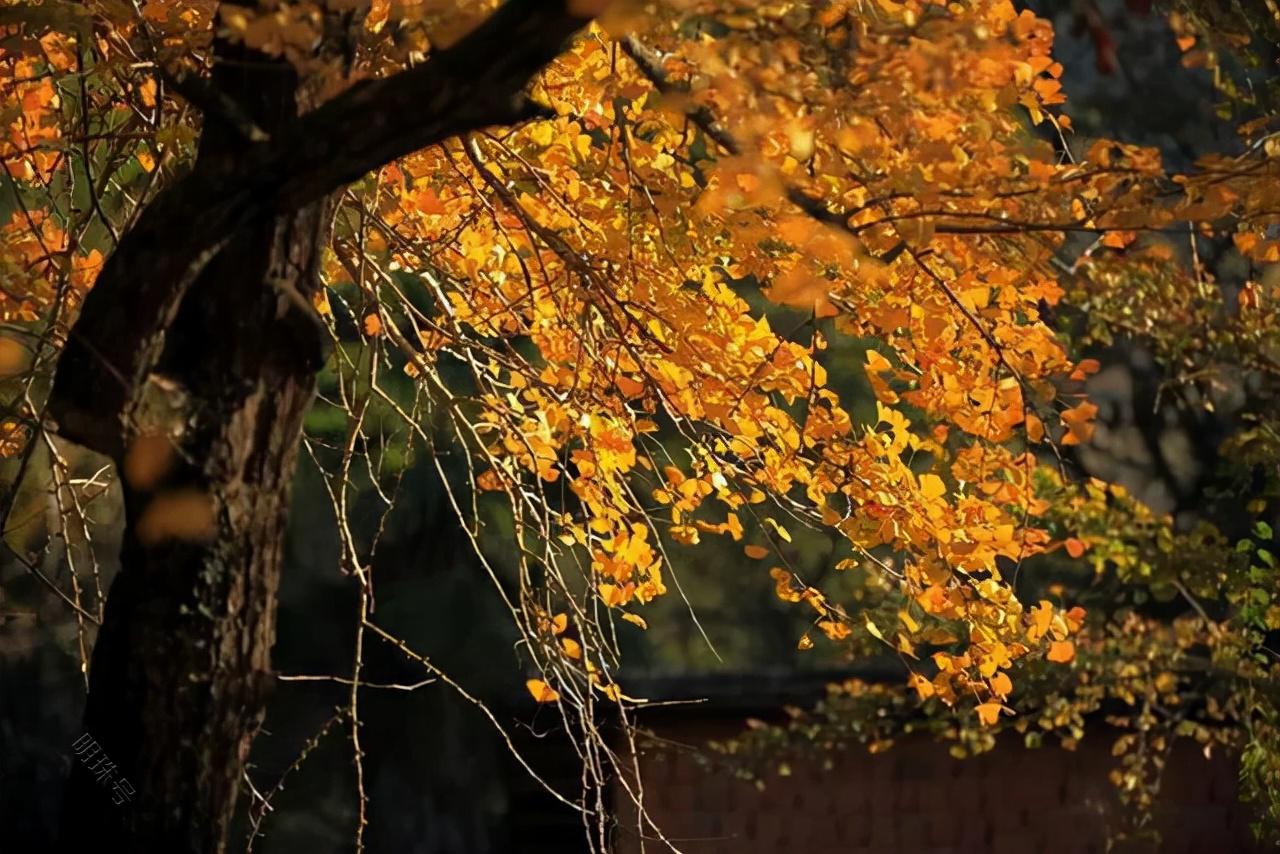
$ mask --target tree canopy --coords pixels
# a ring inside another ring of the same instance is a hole
[[[1126,725],[1116,783],[1139,812],[1156,796],[1163,753],[1176,736],[1245,751],[1246,777],[1274,820],[1279,809],[1275,637],[1280,621],[1274,535],[1280,456],[1274,397],[1280,375],[1280,165],[1272,79],[1246,67],[1273,47],[1247,17],[1232,31],[1208,4],[1169,13],[1187,66],[1213,68],[1240,142],[1173,172],[1156,148],[1075,133],[1049,22],[1006,0],[740,3],[709,0],[524,2],[50,0],[0,6],[0,86],[4,87],[0,353],[5,409],[0,446],[14,480],[4,515],[12,522],[29,460],[47,460],[64,528],[84,540],[111,474],[79,476],[67,441],[107,455],[138,504],[127,522],[141,550],[226,541],[253,475],[169,479],[176,465],[202,466],[192,437],[255,361],[287,350],[292,372],[320,375],[302,441],[323,474],[343,543],[339,570],[360,587],[363,643],[388,642],[464,691],[465,674],[444,674],[377,624],[375,538],[352,534],[347,514],[358,491],[395,504],[400,473],[416,458],[440,469],[467,535],[510,525],[513,572],[484,563],[520,636],[532,699],[559,708],[584,747],[588,789],[625,770],[595,723],[602,704],[627,718],[637,705],[620,673],[619,636],[644,631],[650,601],[681,594],[682,555],[714,537],[733,543],[741,564],[722,576],[728,609],[758,575],[813,620],[797,649],[823,644],[901,662],[902,685],[847,685],[789,730],[749,733],[746,742],[885,743],[920,715],[965,751],[986,749],[1001,729],[1074,741],[1094,711]],[[1107,345],[1135,342],[1159,364],[1165,408],[1203,418],[1231,408],[1198,518],[1162,516],[1081,462],[1099,411],[1087,390]],[[220,293],[206,274],[250,232],[289,245],[288,216],[317,209],[317,244]],[[80,618],[84,648],[109,599],[84,565],[57,580],[43,574],[31,545],[10,538],[10,551]],[[831,537],[833,568],[855,580],[834,591],[808,580],[792,544],[811,530]],[[243,97],[234,75],[260,66],[289,79],[287,96]],[[358,764],[360,653],[348,713]],[[602,847],[608,820],[588,793],[568,796],[598,818]],[[273,379],[251,407],[275,407]]]

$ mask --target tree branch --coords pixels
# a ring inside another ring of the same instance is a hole
[[[635,35],[628,35],[621,43],[622,49],[632,60],[659,92],[666,93],[677,92],[686,93],[690,90],[687,84],[671,80],[663,65],[664,57],[659,51],[648,46]],[[740,144],[730,131],[723,127],[710,109],[706,105],[690,106],[685,113],[686,117],[707,136],[718,144],[729,154],[735,156],[743,153]]]
[[[687,84],[679,81],[672,81],[663,64],[664,57],[659,51],[648,46],[635,35],[630,35],[622,41],[622,48],[652,85],[663,93],[677,92],[686,94],[689,90]],[[685,111],[685,117],[730,155],[735,156],[742,154],[742,145],[732,133],[722,125],[712,111],[705,105],[690,106]],[[812,218],[827,225],[848,230],[847,215],[827,208],[821,200],[809,195],[795,185],[787,185],[786,198]]]
[[[384,79],[359,84],[299,119],[285,132],[248,147],[237,156],[207,162],[157,196],[108,259],[69,336],[55,376],[48,411],[62,436],[118,459],[123,449],[132,405],[159,355],[164,336],[186,291],[209,259],[242,227],[261,218],[306,205],[398,157],[468,131],[547,115],[523,93],[529,81],[561,52],[566,41],[588,21],[569,13],[565,4],[548,0],[511,0],[457,44],[432,56],[426,63]]]
[[[240,109],[239,105],[211,81],[196,74],[179,69],[172,71],[157,63],[157,74],[170,88],[203,113],[207,119],[220,119],[235,130],[245,140],[252,143],[265,142],[269,137],[253,120]]]

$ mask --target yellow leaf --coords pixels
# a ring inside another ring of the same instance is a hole
[[[551,144],[555,135],[555,128],[551,122],[547,121],[532,123],[528,129],[529,138],[536,144],[540,146],[547,146]]]
[[[764,521],[768,525],[773,528],[780,538],[789,543],[792,541],[791,536],[788,531],[773,519],[767,516]]]
[[[327,292],[324,288],[316,291],[312,298],[313,305],[320,316],[328,316],[332,314],[332,310],[327,296]]]
[[[599,594],[602,600],[608,606],[612,607],[618,605],[624,604],[629,598],[624,588],[614,585],[606,583],[602,583],[598,585]]]
[[[642,629],[647,629],[647,623],[641,616],[631,613],[622,613],[621,618],[626,621],[635,625]]]
[[[918,658],[914,650],[914,646],[906,635],[902,633],[897,633],[897,643],[896,648],[901,652],[913,658]]]
[[[1128,246],[1135,238],[1135,233],[1131,231],[1109,231],[1102,237],[1102,244],[1108,248],[1122,249]]]
[[[569,638],[561,638],[561,644],[565,653],[570,659],[579,660],[582,656],[582,650],[580,645],[576,640]]]
[[[851,634],[850,628],[843,621],[829,620],[823,620],[818,622],[817,626],[830,640],[841,640],[847,637]]]
[[[558,692],[544,681],[539,679],[530,679],[526,681],[526,688],[537,703],[551,703],[557,701],[560,696]]]
[[[931,500],[939,498],[945,494],[946,490],[945,484],[940,477],[934,474],[924,474],[919,477],[920,485],[920,489],[925,498]]]
[[[904,608],[899,611],[899,616],[904,626],[908,631],[913,633],[919,630],[920,625],[911,615],[908,610]]]
[[[990,680],[990,685],[993,692],[1002,697],[1008,696],[1011,692],[1013,687],[1011,679],[1003,672],[997,672]]]
[[[157,84],[155,78],[149,77],[143,83],[138,86],[138,92],[143,105],[149,108],[155,107],[157,102]]]
[[[801,637],[797,644],[797,649],[801,651],[806,651],[813,648],[814,644],[810,636],[807,633]]]
[[[744,547],[744,552],[748,558],[759,559],[769,556],[770,552],[768,548],[759,545],[751,544]]]
[[[769,574],[775,580],[775,592],[779,599],[790,602],[800,602],[804,596],[792,587],[792,574],[779,567],[772,567]]]
[[[918,696],[921,701],[927,699],[935,694],[935,688],[932,682],[919,674],[912,672],[908,681],[910,686],[917,692]]]
[[[976,709],[980,722],[987,727],[996,724],[1003,707],[1000,703],[994,702],[977,705]]]
[[[1053,608],[1052,603],[1047,600],[1040,600],[1037,606],[1031,608],[1031,614],[1033,622],[1032,628],[1034,633],[1033,639],[1038,639],[1048,632],[1053,618]]]
[[[364,318],[363,327],[365,335],[371,337],[376,336],[381,332],[382,324],[380,319],[377,314],[369,314]]]

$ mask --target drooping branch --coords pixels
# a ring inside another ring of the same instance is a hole
[[[522,121],[544,114],[523,92],[531,79],[560,53],[567,39],[588,22],[558,3],[541,0],[511,0],[455,45],[432,56],[426,63],[381,80],[360,84],[304,116],[270,140],[247,146],[242,154],[200,166],[157,196],[107,261],[70,334],[55,376],[48,411],[62,436],[119,459],[138,395],[159,355],[164,336],[188,288],[206,263],[245,225],[266,216],[300,208],[396,158],[470,130]]]

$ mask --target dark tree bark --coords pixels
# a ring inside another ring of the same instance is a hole
[[[110,787],[84,764],[74,765],[68,791],[63,846],[68,851],[101,844],[120,851],[219,851],[233,815],[244,762],[261,716],[275,633],[275,602],[289,487],[304,414],[310,402],[323,330],[304,302],[318,287],[316,260],[324,239],[329,203],[323,199],[295,211],[253,220],[237,231],[199,273],[172,323],[145,401],[133,430],[153,434],[134,453],[149,453],[159,479],[124,484],[126,523],[120,573],[112,588],[92,662],[85,729],[120,770]],[[296,117],[297,78],[288,64],[222,45],[214,82],[265,132],[278,132]],[[244,140],[212,116],[205,125],[197,165],[243,153]]]
[[[331,194],[347,182],[403,153],[477,127],[536,115],[521,93],[528,81],[585,21],[569,16],[559,3],[513,0],[459,44],[413,70],[358,87],[299,118],[298,79],[288,64],[223,45],[213,81],[218,103],[233,102],[237,115],[206,114],[199,154],[191,174],[161,193],[111,256],[74,326],[56,374],[48,411],[63,435],[113,457],[127,474],[133,453],[157,474],[123,479],[127,519],[119,574],[112,586],[91,664],[85,730],[115,767],[108,779],[76,761],[66,793],[61,851],[101,849],[134,853],[223,852],[251,742],[261,721],[275,631],[275,609],[290,481],[326,333],[309,305],[318,283],[317,256],[327,237]],[[246,117],[270,138],[258,142],[243,133]]]

